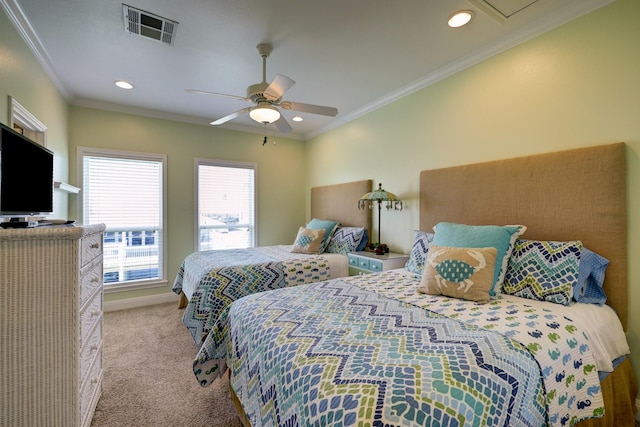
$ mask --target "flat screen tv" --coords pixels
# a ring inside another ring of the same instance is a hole
[[[0,123],[0,217],[9,217],[13,219],[35,215],[49,214],[53,212],[53,162],[54,154],[46,148],[36,143],[5,125]]]

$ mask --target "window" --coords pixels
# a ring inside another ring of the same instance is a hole
[[[197,251],[253,247],[256,243],[256,228],[255,224],[256,212],[256,199],[255,188],[257,164],[251,163],[227,162],[203,159],[196,159],[196,215],[197,231],[196,239]]]
[[[80,147],[78,152],[79,176],[78,182],[82,182],[81,204],[83,224],[103,223],[107,226],[104,235],[104,278],[105,290],[135,287],[161,286],[166,284],[164,236],[165,224],[165,182],[166,156],[162,155],[123,152]]]

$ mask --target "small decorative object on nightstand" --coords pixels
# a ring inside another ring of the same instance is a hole
[[[348,253],[349,273],[350,276],[365,274],[400,268],[402,268],[406,263],[409,257],[408,255],[390,252],[382,255],[378,255],[373,252],[365,251]]]

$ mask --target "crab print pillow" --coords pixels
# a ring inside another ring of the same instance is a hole
[[[490,302],[490,292],[493,282],[497,253],[497,249],[493,247],[479,248],[462,248],[431,245],[426,259],[422,277],[418,292],[434,295],[441,295],[483,303]]]

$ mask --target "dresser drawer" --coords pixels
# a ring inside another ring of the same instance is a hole
[[[101,348],[91,367],[89,374],[82,385],[80,392],[80,413],[83,426],[90,426],[91,420],[87,418],[94,413],[93,412],[101,391],[102,371],[102,359]]]
[[[378,272],[383,271],[383,264],[381,261],[371,259],[373,260],[369,260],[369,269],[374,272]]]
[[[80,356],[80,384],[82,384],[85,379],[92,364],[92,363],[101,350],[102,340],[102,321],[99,321],[93,332],[88,338],[82,349]]]
[[[94,233],[96,234],[91,234],[84,237],[81,242],[81,268],[85,266],[99,255],[102,254],[103,248],[103,240],[102,233]]]
[[[81,272],[80,284],[81,308],[102,284],[102,280],[103,270],[101,257]]]
[[[80,315],[80,348],[82,348],[89,338],[96,322],[100,323],[103,309],[102,308],[102,299],[101,294],[97,294],[91,302]]]
[[[352,254],[348,254],[348,262],[349,266],[356,267],[358,267],[359,263],[358,265],[359,258]]]
[[[365,269],[369,269],[370,264],[370,260],[368,258],[360,257],[354,255],[348,254],[348,259],[350,267],[351,266]]]

